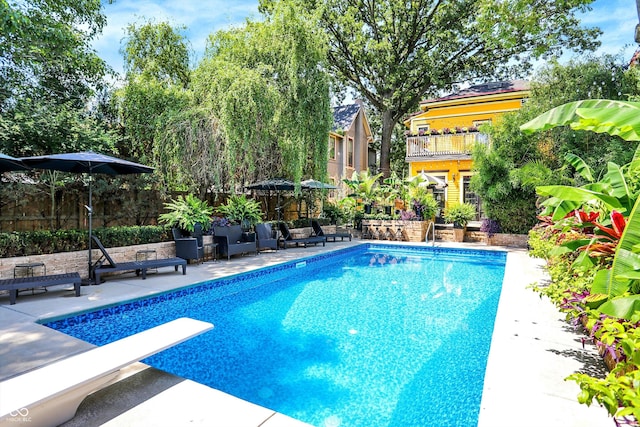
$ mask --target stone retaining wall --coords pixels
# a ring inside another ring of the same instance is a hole
[[[20,257],[4,258],[0,258],[0,279],[14,278],[14,268],[17,264],[36,263],[41,262],[45,264],[47,274],[57,274],[77,272],[84,278],[88,278],[88,250],[67,252],[42,255],[35,255]],[[164,258],[175,257],[175,243],[172,241],[158,243],[119,247],[106,248],[108,253],[115,262],[135,261],[137,252],[143,250],[156,250],[158,258]],[[98,260],[102,255],[98,249],[92,250],[92,261]],[[212,240],[211,236],[205,236],[205,244],[208,240]],[[36,270],[33,274],[41,274],[40,270]]]

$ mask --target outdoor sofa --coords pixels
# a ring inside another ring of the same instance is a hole
[[[257,245],[255,233],[244,233],[240,225],[234,225],[230,226],[214,226],[214,242],[218,244],[218,249],[221,256],[226,256],[228,261],[232,255],[254,252],[257,256]]]

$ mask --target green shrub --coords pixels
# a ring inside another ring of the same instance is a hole
[[[14,257],[84,250],[88,249],[88,230],[59,230],[53,231],[37,230],[39,231],[0,233],[0,257]],[[118,227],[98,228],[93,230],[93,234],[100,239],[106,247],[127,246],[148,243],[155,243],[171,240],[169,228],[160,226],[131,226],[127,227]]]
[[[536,214],[535,197],[528,196],[517,197],[518,193],[512,191],[509,198],[506,198],[498,203],[492,204],[484,203],[486,216],[496,220],[500,223],[503,233],[518,234],[527,234],[529,231],[537,222]]]

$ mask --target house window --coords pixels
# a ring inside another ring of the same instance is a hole
[[[477,120],[473,121],[473,125],[474,127],[478,127],[485,124],[491,124],[492,122],[492,120],[490,119],[486,119],[484,120]]]
[[[430,126],[428,125],[420,125],[422,126],[418,126],[417,131],[418,129],[418,135],[421,136],[428,135],[430,131]]]
[[[347,143],[347,166],[350,167],[354,167],[354,141],[352,137],[349,137]]]
[[[335,160],[336,158],[336,148],[337,142],[335,137],[334,136],[330,136],[329,141],[328,151],[329,159],[331,160]]]
[[[471,177],[470,175],[464,175],[463,178],[463,188],[462,186],[463,194],[463,199],[464,203],[468,203],[474,205],[476,208],[476,216],[475,220],[479,220],[482,214],[480,197],[470,189]]]

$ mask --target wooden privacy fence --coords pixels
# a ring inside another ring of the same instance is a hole
[[[50,198],[42,195],[25,193],[21,198],[10,198],[4,197],[0,206],[0,231],[4,232],[58,229],[88,229],[87,195],[70,192],[56,198],[56,209],[52,216]],[[156,225],[159,214],[163,212],[163,202],[159,193],[155,191],[124,191],[115,197],[93,197],[93,228],[129,225]]]
[[[45,194],[17,190],[20,194],[7,194],[8,189],[2,188],[0,192],[0,232],[70,229],[88,229],[88,213],[86,207],[88,195],[81,191],[66,191],[62,189],[56,192],[56,209],[52,216],[51,209],[51,199]],[[158,216],[164,212],[164,203],[185,193],[175,193],[164,199],[160,192],[152,190],[132,190],[113,191],[107,195],[93,195],[93,228],[105,227],[143,225],[157,225]],[[304,201],[298,203],[289,196],[282,195],[280,200],[283,220],[291,220],[306,216],[307,207]],[[264,195],[252,194],[261,203],[266,220],[272,220],[277,218],[276,208],[277,200],[275,193],[268,198]],[[208,194],[207,201],[214,207],[226,202],[228,194]],[[319,213],[319,202],[314,209],[309,209],[309,214],[316,217]]]

